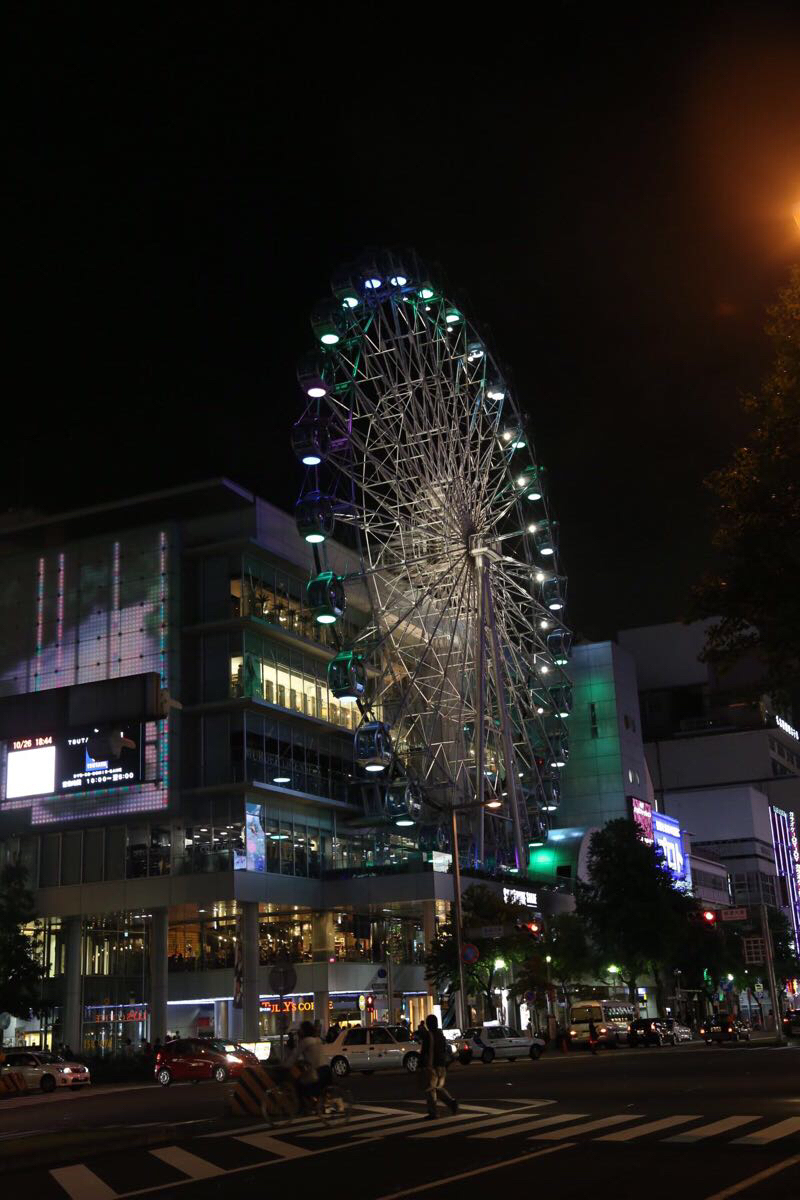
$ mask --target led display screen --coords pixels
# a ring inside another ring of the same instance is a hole
[[[12,740],[4,744],[2,780],[0,778],[0,807],[11,801],[126,786],[141,782],[143,777],[142,765],[143,729],[137,724],[109,730],[89,729]]]
[[[0,561],[0,696],[8,697],[152,672],[157,673],[164,688],[171,686],[170,660],[176,643],[171,635],[176,615],[170,602],[172,572],[178,567],[165,531],[152,527],[80,540],[39,553],[25,552]],[[0,743],[0,812],[27,810],[25,819],[36,825],[166,809],[169,801],[169,720],[150,721],[127,732],[135,746],[121,745],[119,755],[88,747],[93,729],[40,729],[41,737]]]

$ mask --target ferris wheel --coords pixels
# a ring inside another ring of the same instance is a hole
[[[316,573],[308,584],[308,597],[317,621],[328,626],[335,654],[328,666],[328,688],[339,703],[358,705],[360,720],[353,742],[361,777],[365,821],[398,826],[430,849],[443,839],[441,813],[457,805],[468,858],[478,866],[525,870],[529,843],[541,840],[559,805],[559,776],[568,759],[567,725],[573,697],[566,669],[572,640],[565,623],[566,580],[559,570],[557,524],[550,515],[544,471],[535,457],[525,421],[486,342],[413,254],[374,253],[332,280],[333,299],[316,306],[311,317],[318,348],[297,371],[306,404],[292,431],[293,450],[306,469],[295,513],[298,531],[314,549]],[[349,590],[354,586],[367,596],[368,619],[347,641],[340,632]],[[329,565],[326,542],[335,536],[354,548],[354,570],[338,575]]]

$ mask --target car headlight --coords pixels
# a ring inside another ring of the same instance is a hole
[[[570,1035],[572,1036],[576,1036],[578,1035],[578,1031],[574,1029],[570,1029]]]
[[[59,1069],[60,1073],[67,1075],[72,1073],[72,1069],[69,1067],[63,1067]]]

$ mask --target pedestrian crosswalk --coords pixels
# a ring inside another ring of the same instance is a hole
[[[735,1114],[710,1119],[702,1114],[668,1114],[632,1112],[570,1112],[550,1098],[462,1103],[456,1115],[427,1123],[423,1100],[380,1105],[355,1104],[349,1124],[326,1127],[314,1118],[304,1118],[280,1128],[242,1124],[185,1139],[183,1143],[129,1151],[125,1157],[125,1189],[120,1188],[120,1160],[100,1159],[40,1171],[35,1194],[43,1200],[118,1200],[127,1195],[157,1192],[182,1183],[214,1179],[227,1174],[298,1160],[390,1139],[406,1139],[412,1144],[445,1138],[462,1139],[478,1156],[501,1148],[515,1155],[521,1147],[534,1148],[537,1143],[559,1146],[573,1142],[607,1148],[641,1145],[645,1140],[667,1147],[707,1145],[712,1138],[735,1147],[790,1146],[800,1144],[800,1117]]]

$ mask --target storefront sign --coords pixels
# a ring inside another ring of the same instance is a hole
[[[776,716],[776,725],[795,739],[800,740],[800,732],[779,716]]]
[[[640,839],[646,844],[650,845],[654,844],[653,817],[653,811],[652,806],[649,802],[633,796],[629,796],[628,801],[630,806],[631,816],[637,826]]]
[[[287,1014],[291,1014],[301,1012],[314,1012],[314,1007],[313,1000],[296,1000],[284,999],[283,1001],[277,1000],[268,1000],[262,999],[260,1002],[261,1011],[266,1013]]]
[[[503,888],[503,898],[506,903],[515,903],[532,908],[536,908],[538,904],[537,894],[530,891],[520,890],[509,888]]]
[[[684,882],[687,876],[687,867],[682,840],[680,825],[677,820],[662,813],[652,812],[654,840],[663,853],[667,868],[675,881]]]
[[[148,1017],[148,1010],[147,1005],[122,1005],[124,1006],[111,1007],[87,1008],[85,1014],[85,1022],[101,1024],[120,1022],[145,1022]]]

